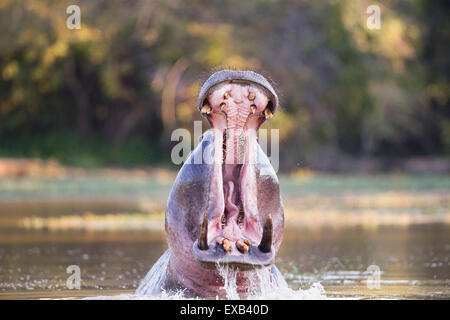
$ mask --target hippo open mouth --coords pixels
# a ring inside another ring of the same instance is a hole
[[[237,270],[235,279],[237,292],[241,295],[246,295],[260,285],[255,269],[266,265],[277,283],[285,283],[273,262],[280,247],[284,229],[284,213],[278,179],[269,159],[257,141],[256,133],[261,124],[274,114],[278,106],[278,97],[270,83],[261,75],[252,71],[220,70],[211,75],[200,90],[197,108],[213,128],[204,132],[199,143],[188,157],[177,175],[168,199],[165,220],[168,249],[149,272],[137,291],[141,294],[151,294],[162,290],[176,292],[183,290],[184,294],[205,297],[227,296],[223,288],[225,279],[217,267],[218,263],[232,266]]]
[[[220,73],[211,82],[215,85],[205,87],[204,92],[200,95],[199,106],[202,115],[206,117],[214,132],[214,166],[210,192],[209,207],[203,215],[198,231],[198,237],[192,246],[194,256],[197,262],[208,268],[215,268],[217,262],[234,266],[242,270],[269,265],[273,263],[275,252],[272,242],[273,238],[273,225],[271,215],[262,216],[258,210],[257,181],[257,159],[255,150],[256,138],[256,133],[260,125],[273,114],[277,102],[269,83],[238,78],[230,79],[220,79]]]

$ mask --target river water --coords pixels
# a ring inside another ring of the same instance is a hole
[[[268,285],[265,294],[250,298],[296,299],[450,299],[450,176],[416,176],[380,175],[357,177],[328,176],[280,178],[286,221],[284,237],[276,262],[287,283],[286,287],[275,290]],[[57,179],[0,179],[0,299],[58,299],[81,298],[139,299],[134,293],[152,266],[167,249],[164,231],[164,206],[173,181],[173,176],[157,179],[88,177],[83,178]],[[70,265],[80,269],[80,289],[68,289],[67,281],[71,274],[66,271]],[[226,290],[229,298],[236,298],[233,291],[233,274],[225,270],[223,275],[228,278]],[[165,296],[159,298],[181,298]],[[260,277],[266,276],[262,270]]]
[[[382,227],[371,229],[361,227],[341,228],[315,228],[287,227],[276,264],[285,277],[290,290],[271,294],[270,299],[310,298],[397,299],[450,299],[450,226],[446,224],[425,224],[412,226]],[[74,298],[111,296],[117,298],[130,298],[151,267],[167,248],[163,230],[131,231],[98,231],[92,232],[80,231],[60,232],[11,230],[2,234],[0,246],[0,299],[9,299]],[[70,275],[67,271],[69,265],[79,266],[81,273],[81,289],[71,289],[67,288],[67,280]],[[378,279],[379,288],[371,282],[367,279]]]

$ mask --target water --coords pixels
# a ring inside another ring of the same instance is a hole
[[[310,289],[304,290],[300,289],[292,290],[277,269],[275,275],[270,267],[264,267],[256,270],[255,279],[250,279],[250,283],[247,296],[243,297],[238,294],[236,282],[237,276],[237,270],[225,265],[218,263],[216,265],[220,275],[225,280],[222,289],[226,294],[226,299],[235,300],[244,298],[249,300],[260,299],[325,299],[326,297],[324,288],[317,282],[312,284]],[[139,286],[134,295],[119,295],[123,299],[131,299],[142,298],[144,295],[150,299],[186,299],[187,297],[180,291],[170,294],[166,292],[160,293],[160,289],[165,279],[165,272],[168,266],[170,256],[170,252],[166,251],[154,265]],[[104,296],[100,298],[108,298]]]
[[[270,299],[293,299],[297,300],[308,299],[325,299],[326,297],[324,287],[318,282],[312,283],[309,289],[304,290],[300,288],[296,290],[292,289],[279,273],[275,274],[275,276],[270,267],[264,267],[256,270],[255,279],[252,279],[248,289],[248,295],[244,298],[249,300]],[[227,266],[222,266],[218,264],[216,266],[224,280],[224,289],[226,293],[226,298],[232,300],[241,299],[242,297],[237,292],[236,279],[237,271]]]
[[[162,287],[165,281],[166,277],[165,278],[167,268],[169,267],[170,251],[167,249],[161,257],[152,267],[146,276],[141,282],[137,290],[136,291],[136,295],[156,296],[159,295],[160,288]]]
[[[399,299],[450,299],[450,226],[446,224],[427,224],[423,225],[369,228],[358,227],[350,228],[318,228],[288,227],[276,263],[287,282],[287,287],[271,290],[270,279],[263,282],[269,285],[261,295],[249,298],[292,299],[313,298],[352,299],[372,299],[376,298]],[[140,298],[133,295],[144,277],[167,248],[163,231],[110,231],[85,232],[81,231],[59,232],[16,231],[2,235],[0,245],[0,298],[24,299],[106,297],[121,298]],[[81,290],[68,290],[66,280],[71,275],[65,272],[68,265],[79,265],[81,272]],[[380,267],[380,289],[369,289],[366,282],[370,275],[366,270],[372,264]],[[234,299],[232,275],[225,272],[229,277],[227,292]],[[261,273],[257,275],[267,279],[267,274]],[[159,298],[181,298],[168,296]]]
[[[419,176],[387,175],[365,176],[317,176],[309,174],[290,177],[280,177],[286,220],[286,231],[276,262],[287,283],[274,285],[267,270],[263,269],[256,275],[264,281],[262,292],[250,295],[247,299],[450,299],[450,176]],[[143,281],[142,291],[148,293],[160,284],[165,258],[154,268],[154,276],[142,281],[167,248],[163,226],[164,207],[174,176],[160,176],[156,179],[134,177],[127,174],[122,178],[105,178],[93,176],[65,179],[0,179],[0,299],[71,299],[75,298],[104,299],[143,299],[148,297],[134,294]],[[81,273],[81,289],[69,290],[66,283],[69,276],[65,269],[72,265],[79,265]],[[234,286],[233,271],[225,268],[221,271],[226,279],[224,288],[229,298],[237,298]],[[150,298],[177,299],[184,297],[182,292],[175,295],[164,294]],[[379,288],[372,287],[371,279],[376,278],[371,270],[379,270]]]

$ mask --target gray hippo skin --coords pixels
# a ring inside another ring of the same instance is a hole
[[[204,84],[199,94],[198,109],[213,128],[203,134],[201,141],[185,162],[177,176],[167,203],[165,227],[169,249],[154,266],[164,269],[157,280],[148,278],[157,276],[155,270],[151,271],[138,290],[138,294],[155,294],[158,290],[173,291],[182,290],[189,296],[209,297],[224,296],[223,279],[216,268],[216,264],[228,265],[239,271],[236,278],[237,292],[241,295],[246,296],[251,279],[254,290],[255,269],[268,265],[275,278],[284,281],[273,263],[282,240],[284,225],[284,215],[277,176],[265,154],[257,142],[256,133],[261,124],[275,113],[278,106],[277,94],[268,81],[261,75],[251,71],[222,70],[213,74]],[[149,281],[157,285],[152,287],[144,283]]]

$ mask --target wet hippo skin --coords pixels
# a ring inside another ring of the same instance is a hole
[[[222,70],[215,73],[204,83],[198,98],[198,109],[211,125],[211,129],[205,132],[200,143],[188,158],[178,173],[168,200],[166,212],[165,227],[169,249],[160,259],[168,259],[166,264],[158,263],[165,268],[163,277],[160,276],[158,289],[142,285],[137,291],[141,294],[151,294],[159,290],[171,291],[182,290],[188,295],[204,297],[224,296],[223,281],[216,267],[217,263],[229,266],[238,270],[236,281],[238,294],[247,295],[250,279],[254,278],[255,269],[263,266],[270,267],[275,277],[282,277],[274,264],[275,257],[282,240],[284,225],[284,216],[277,176],[265,154],[257,142],[256,133],[262,123],[274,115],[278,106],[278,97],[270,83],[261,75],[251,71]]]

